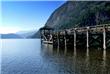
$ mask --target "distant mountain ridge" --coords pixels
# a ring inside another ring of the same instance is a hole
[[[32,36],[37,32],[35,31],[20,31],[16,33],[3,34],[0,34],[0,38],[5,39],[25,39],[23,38],[27,39],[28,37],[28,39],[33,37],[30,36]]]
[[[18,32],[15,34],[19,35],[24,38],[31,38],[31,36],[32,36],[37,32],[35,31],[22,31]]]
[[[16,34],[0,34],[1,35],[1,39],[19,39],[17,38],[21,39],[22,37]]]

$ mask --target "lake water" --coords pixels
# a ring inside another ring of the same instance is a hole
[[[108,50],[104,51],[99,49],[93,50],[85,49],[76,49],[76,51],[73,49],[53,49],[52,45],[41,44],[39,39],[3,39],[2,41],[1,39],[2,45],[2,51],[1,49],[2,54],[1,59],[2,57],[1,68],[1,74],[110,74],[110,50]]]

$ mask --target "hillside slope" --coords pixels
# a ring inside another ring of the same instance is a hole
[[[110,23],[110,1],[68,1],[66,2],[52,13],[46,23],[44,27],[47,26],[54,28],[54,30],[62,30],[68,28],[76,27],[89,26],[95,25],[106,24]],[[39,33],[40,35],[39,31],[34,35],[33,36],[34,38],[39,37]]]
[[[45,25],[46,26],[54,27],[54,28],[58,30],[58,29],[62,29],[74,27],[81,26],[85,26],[89,25],[88,26],[101,24],[110,23],[110,2],[108,1],[67,1],[67,2],[62,5],[62,6],[55,10],[47,21]]]

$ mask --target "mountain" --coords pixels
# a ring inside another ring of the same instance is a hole
[[[0,34],[0,38],[5,39],[17,39],[30,38],[34,38],[32,36],[37,32],[35,31],[19,31],[21,32],[14,33],[4,34]]]
[[[21,40],[22,37],[16,34],[0,34],[1,38],[4,39],[16,39],[20,38]]]
[[[24,38],[31,38],[31,36],[32,36],[37,32],[35,31],[22,31],[18,32],[15,34],[19,35]]]
[[[37,31],[36,33],[29,37],[34,38],[40,38],[40,31]]]
[[[45,25],[45,26],[49,26],[54,28],[57,29],[62,29],[74,27],[81,26],[79,27],[84,26],[88,26],[101,24],[105,24],[110,23],[110,1],[67,1],[67,2],[62,5],[62,6],[55,10],[47,21]]]
[[[110,1],[68,1],[66,2],[58,8],[51,14],[44,27],[47,26],[54,28],[54,30],[62,30],[68,28],[66,29],[74,27],[90,26],[95,25],[106,24],[110,23]],[[38,32],[33,36],[37,36],[35,35],[40,34]]]

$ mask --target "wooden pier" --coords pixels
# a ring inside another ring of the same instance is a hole
[[[96,48],[105,49],[103,50],[110,48],[110,24],[105,24],[103,25],[91,26],[83,27],[79,27],[75,28],[67,29],[60,31],[55,32],[53,29],[49,28],[43,28],[39,31],[41,31],[41,38],[42,42],[45,42],[53,44],[53,47],[69,48],[75,48],[73,47],[80,48]]]

